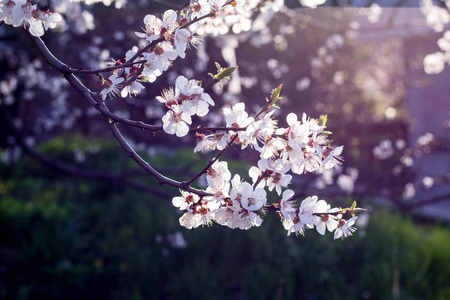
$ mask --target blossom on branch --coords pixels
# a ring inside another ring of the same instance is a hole
[[[162,119],[163,123],[163,129],[166,133],[171,134],[176,134],[177,137],[182,137],[186,135],[189,131],[189,126],[192,122],[191,115],[184,110],[181,105],[173,105],[169,111],[164,115]]]
[[[350,208],[334,208],[316,196],[310,196],[297,203],[294,191],[288,189],[293,177],[290,173],[301,174],[308,172],[320,172],[337,167],[342,161],[343,146],[332,147],[328,136],[332,133],[325,130],[326,115],[314,120],[303,114],[301,121],[294,112],[287,115],[287,128],[278,127],[278,121],[273,118],[282,85],[271,92],[271,96],[254,118],[246,112],[244,102],[223,108],[224,127],[202,127],[194,128],[198,143],[193,152],[219,150],[218,154],[208,162],[205,168],[191,179],[183,182],[168,179],[150,167],[145,169],[162,183],[180,188],[181,196],[172,198],[172,204],[184,212],[178,222],[188,229],[216,223],[232,228],[247,229],[261,225],[269,210],[277,210],[288,233],[302,234],[315,227],[319,234],[324,234],[326,230],[334,232],[334,239],[353,235],[356,216],[346,221],[344,217],[359,211],[355,204]],[[106,79],[102,78],[103,89],[99,94],[104,101],[109,97],[136,95],[142,91],[144,82],[152,82],[172,65],[173,61],[179,57],[184,58],[188,45],[194,45],[200,41],[189,26],[209,17],[228,13],[229,9],[235,10],[228,19],[236,17],[236,12],[247,15],[242,17],[251,17],[244,8],[245,0],[201,0],[191,2],[191,6],[179,12],[168,10],[159,18],[153,15],[146,15],[144,19],[144,31],[134,33],[140,40],[141,49],[134,47],[125,54],[126,67],[122,67],[119,59],[111,68],[93,71],[91,73],[114,72]],[[156,99],[167,107],[168,111],[162,118],[162,129],[165,133],[183,137],[189,133],[193,115],[205,117],[215,102],[204,89],[212,84],[202,85],[200,81],[177,76],[174,87],[167,88]],[[23,0],[0,0],[0,19],[13,26],[25,25],[32,35],[40,36],[49,28],[54,28],[61,19],[61,15],[39,10],[37,6]],[[218,160],[229,148],[254,149],[259,157],[257,165],[250,168],[249,175],[253,183],[242,180],[239,174],[231,175],[227,162]],[[120,134],[115,122],[110,122],[111,130],[122,147],[130,153],[134,150]],[[99,110],[118,122],[156,131],[161,127],[112,117],[100,109]],[[222,68],[218,65],[218,74],[212,75],[214,83],[231,76],[236,67]],[[190,186],[201,177],[206,179],[207,187],[202,190]],[[280,202],[268,203],[268,192],[281,196]],[[90,91],[80,82],[76,88],[84,95]],[[138,155],[131,155],[142,166],[150,166]],[[51,64],[64,75],[69,72],[57,64]],[[43,43],[41,39],[34,38],[34,42]],[[255,0],[248,7],[257,6]],[[53,62],[49,54],[46,61]],[[46,51],[39,49],[45,57]],[[445,47],[446,41],[440,41]]]
[[[124,80],[123,78],[119,77],[115,74],[113,74],[107,79],[106,80],[102,78],[102,84],[104,88],[100,93],[101,96],[104,101],[108,96],[112,97],[116,97],[119,93],[119,84],[121,84]]]
[[[56,13],[52,13],[48,11],[44,11],[38,8],[37,5],[33,5],[29,2],[25,0],[0,0],[0,21],[3,21],[7,24],[16,27],[20,26],[23,24],[28,26],[29,31],[32,35],[40,37],[50,28],[55,28],[58,22],[62,20],[61,14]]]
[[[355,222],[358,217],[356,216],[354,217],[353,217],[347,221],[344,219],[340,219],[338,224],[338,228],[336,230],[334,234],[334,239],[345,238],[353,235],[351,234],[357,230],[353,226]]]

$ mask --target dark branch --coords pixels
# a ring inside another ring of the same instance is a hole
[[[156,178],[161,185],[165,184],[197,194],[200,196],[209,196],[210,194],[200,190],[190,187],[185,184],[166,177],[159,173],[137,154],[131,146],[127,142],[119,130],[116,124],[116,120],[118,117],[110,112],[106,106],[101,100],[98,95],[91,92],[87,87],[83,85],[75,75],[71,73],[67,73],[64,77],[74,88],[78,90],[87,101],[107,118],[111,130],[114,136],[127,153],[132,158],[146,171]],[[68,67],[54,56],[39,37],[28,34],[46,61],[60,72],[64,74]],[[120,122],[130,125],[136,125],[135,121],[132,121],[121,119]],[[152,125],[150,128],[154,128]]]
[[[136,64],[143,64],[147,62],[145,61],[138,61],[136,62],[130,61],[124,63],[101,69],[94,70],[82,69],[67,68],[66,71],[67,73],[82,74],[95,74],[113,71],[117,69],[125,68],[126,67],[130,67]]]
[[[61,162],[39,152],[27,144],[22,137],[15,126],[14,126],[10,116],[9,116],[0,105],[0,115],[4,121],[5,120],[9,130],[8,132],[11,133],[15,140],[29,156],[50,168],[51,169],[74,176],[83,178],[109,182],[114,182],[126,185],[133,188],[160,196],[166,197],[170,197],[170,194],[164,191],[155,188],[150,185],[144,184],[131,180],[125,176],[129,175],[125,173],[108,173],[86,170]]]

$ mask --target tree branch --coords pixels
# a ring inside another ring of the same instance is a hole
[[[113,71],[117,69],[119,69],[132,66],[136,64],[143,64],[147,62],[145,61],[136,61],[138,62],[127,61],[127,62],[109,67],[101,69],[94,70],[82,69],[78,69],[70,68],[68,67],[66,71],[69,73],[80,74],[95,74]]]
[[[46,61],[52,66],[65,75],[64,77],[74,88],[78,90],[87,101],[104,115],[108,120],[109,126],[114,136],[127,153],[129,157],[133,158],[142,168],[156,178],[161,185],[165,184],[203,196],[209,196],[210,194],[200,190],[191,187],[185,183],[179,182],[164,176],[158,172],[136,153],[132,147],[128,143],[122,135],[117,126],[116,121],[118,117],[110,112],[106,106],[101,100],[97,94],[93,93],[85,86],[84,86],[74,74],[67,71],[69,70],[68,66],[60,61],[53,55],[40,38],[32,35],[27,31],[28,35],[32,40]],[[135,126],[136,122],[123,119],[120,119],[120,122],[128,125]],[[148,125],[149,129],[154,129],[155,127]]]
[[[17,142],[28,155],[41,163],[54,170],[71,175],[88,179],[110,182],[115,182],[121,184],[123,184],[141,191],[147,192],[164,197],[170,197],[170,194],[164,191],[155,188],[149,185],[140,183],[126,178],[128,174],[124,173],[108,173],[86,170],[55,160],[50,157],[45,155],[34,149],[27,144],[25,142],[21,135],[13,124],[11,118],[5,111],[1,105],[0,107],[0,115],[4,121],[5,120],[10,132]]]

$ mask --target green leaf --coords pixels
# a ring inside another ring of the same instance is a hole
[[[271,91],[271,94],[270,99],[267,99],[266,97],[266,101],[269,102],[269,106],[278,107],[274,104],[280,99],[283,99],[280,96],[282,85],[281,83],[279,86]]]
[[[319,125],[322,126],[326,126],[327,119],[327,115],[321,115],[319,119]]]
[[[237,66],[235,67],[228,67],[220,70],[220,71],[216,76],[217,79],[221,80],[226,79],[230,79],[230,78],[235,70],[239,67]]]

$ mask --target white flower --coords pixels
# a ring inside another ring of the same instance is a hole
[[[285,149],[286,145],[287,145],[285,141],[279,138],[273,137],[275,138],[269,137],[265,140],[264,144],[260,150],[261,156],[261,158],[268,159],[275,157],[278,153],[281,150]],[[283,160],[284,164],[285,163],[287,161]]]
[[[326,0],[300,0],[300,2],[303,6],[311,8],[315,8],[319,5],[320,5],[324,4]]]
[[[232,228],[233,220],[234,219],[236,215],[236,211],[234,210],[232,206],[227,204],[221,207],[215,211],[215,220],[218,224]]]
[[[257,188],[253,190],[253,187],[250,195],[243,195],[243,196],[241,200],[242,208],[243,208],[249,211],[257,211],[259,210],[266,204],[267,200],[267,195],[265,190],[261,188]]]
[[[165,25],[165,26],[169,31],[169,32],[173,31],[177,26],[178,28],[177,16],[178,18],[177,12],[173,10],[168,10],[164,12],[162,20]]]
[[[281,159],[272,160],[274,159],[267,160],[265,159],[260,159],[258,162],[258,168],[254,167],[250,169],[249,173],[254,183],[263,173],[265,177],[262,180],[258,187],[263,187],[266,183],[270,192],[275,188],[278,195],[281,195],[281,187],[287,187],[290,183],[293,176],[285,174],[290,169],[289,165],[284,164]]]
[[[307,227],[312,228],[314,227],[314,214],[316,210],[316,203],[319,197],[315,196],[310,196],[303,200],[300,206],[298,216],[299,214],[300,221],[306,225]]]
[[[180,225],[188,229],[196,228],[202,225],[208,225],[213,222],[212,221],[213,219],[213,215],[206,212],[207,213],[200,213],[197,211],[190,211],[188,212],[187,212],[179,219]]]
[[[305,224],[301,222],[298,216],[294,217],[296,218],[287,219],[283,219],[282,223],[284,228],[288,231],[288,237],[291,233],[295,233],[297,235],[301,234],[302,235],[304,234],[305,228]]]
[[[241,182],[240,176],[236,173],[232,180],[232,188],[230,192],[230,198],[234,206],[239,210],[242,206],[245,210],[254,211],[260,210],[267,202],[266,193],[262,188],[253,189],[252,185],[246,182]]]
[[[228,133],[216,133],[207,136],[203,135],[205,134],[197,135],[197,139],[198,143],[194,150],[194,152],[205,151],[211,151],[216,149],[217,148],[219,150],[223,150],[231,139],[231,135]]]
[[[107,80],[101,79],[103,80],[102,84],[104,88],[100,93],[102,97],[103,101],[104,100],[109,96],[113,97],[118,95],[119,93],[119,89],[118,85],[124,81],[124,78],[119,77],[115,74],[112,74]]]
[[[145,80],[146,81],[150,83],[154,82],[162,73],[164,68],[164,60],[158,59],[158,56],[153,52],[149,53],[144,53],[142,57],[147,62],[145,63],[144,64],[144,68],[141,75]]]
[[[160,102],[165,104],[169,107],[175,104],[181,104],[183,108],[183,111],[187,112],[191,116],[196,114],[201,117],[206,115],[209,111],[209,105],[214,105],[214,102],[208,94],[203,92],[203,89],[196,80],[189,80],[183,76],[178,76],[175,83],[175,90],[172,88],[163,91],[163,95],[155,98]]]
[[[208,0],[198,0],[192,4],[193,7],[192,18],[200,17],[207,14],[211,11],[211,9],[209,5]]]
[[[358,217],[356,216],[354,217],[353,217],[347,221],[344,219],[340,219],[338,224],[338,228],[336,230],[334,234],[334,239],[343,238],[345,238],[349,236],[352,236],[352,233],[356,231],[356,228],[352,227]]]
[[[245,132],[245,135],[239,135],[244,149],[248,143],[251,143],[255,149],[259,150],[261,149],[258,142],[264,143],[265,140],[271,138],[271,137],[275,130],[276,121],[272,120],[271,117],[274,111],[269,112],[271,113],[267,113],[263,119],[255,120],[249,124]]]
[[[260,216],[255,213],[251,211],[242,211],[236,214],[236,212],[231,223],[231,228],[238,228],[242,230],[247,230],[254,226],[258,227],[262,224],[262,220]]]
[[[248,5],[246,0],[235,0],[233,5],[238,13],[241,14],[245,14],[246,12],[246,6],[248,6]]]
[[[282,199],[280,201],[280,211],[284,219],[291,219],[295,218],[295,213],[296,209],[293,205],[293,201],[291,200],[294,195],[295,194],[293,190],[288,189],[284,191],[282,195]]]
[[[187,112],[183,111],[180,105],[173,105],[171,108],[162,119],[163,123],[163,129],[166,133],[171,134],[175,134],[180,137],[187,135],[189,131],[189,126],[187,125],[192,123],[191,116]]]
[[[200,94],[193,94],[190,99],[186,100],[185,102],[188,108],[189,113],[193,115],[197,115],[201,117],[205,116],[209,111],[209,105],[214,106],[214,102],[210,96],[206,93],[202,93]]]
[[[136,36],[140,38],[144,38],[149,42],[151,42],[159,38],[161,31],[163,25],[161,20],[154,16],[149,14],[145,16],[144,20],[145,30],[144,28],[144,33],[139,32],[135,32]]]
[[[212,10],[217,11],[221,9],[227,2],[227,0],[209,0],[210,6]]]
[[[335,167],[341,164],[340,162],[342,159],[341,154],[343,150],[343,146],[339,146],[337,147],[331,151],[330,152],[328,148],[321,154],[324,155],[322,156],[327,155],[325,159],[322,162],[322,166],[324,170],[327,170]]]
[[[175,50],[179,57],[184,58],[186,54],[185,53],[187,46],[189,42],[192,37],[192,33],[187,29],[185,28],[181,28],[176,31],[174,35],[174,40]]]
[[[178,105],[177,97],[172,87],[168,89],[164,89],[162,93],[162,96],[157,96],[156,98],[159,102],[164,104],[169,108],[173,105]]]
[[[35,6],[37,5],[31,6],[26,4],[24,13],[23,18],[29,25],[29,31],[32,35],[37,36],[41,36],[50,28],[55,28],[58,22],[62,21],[62,17],[57,13],[51,13],[46,11],[42,11]],[[20,16],[15,16],[16,20]]]
[[[212,196],[207,196],[203,197],[203,200],[207,202],[213,202],[218,206],[213,209],[217,209],[221,206],[221,201],[225,199],[227,197],[229,197],[230,183],[231,182],[225,182],[225,180],[221,186],[215,185],[211,185],[207,187],[206,192],[212,194]]]
[[[228,166],[227,162],[223,161],[223,162],[216,161],[210,168],[207,172],[207,174],[206,178],[209,186],[215,186],[220,189],[222,188],[224,184],[229,182],[231,179],[231,174],[229,170],[228,171]]]
[[[203,89],[199,85],[197,81],[192,79],[190,80],[183,76],[178,76],[175,82],[175,93],[176,97],[181,97],[182,99],[180,100],[185,100],[189,99],[192,95],[196,94],[200,94],[203,93]]]
[[[223,114],[224,112],[226,122],[228,127],[242,128],[248,126],[253,120],[253,118],[248,116],[247,112],[245,112],[245,103],[241,102],[236,104],[231,108],[227,107],[223,108]]]
[[[183,191],[181,191],[182,196],[172,198],[172,204],[176,207],[177,207],[181,210],[185,210],[189,208],[192,205],[198,202],[200,199],[198,195],[190,193]]]
[[[309,143],[309,139],[310,131],[307,125],[301,124],[297,119],[297,115],[291,112],[287,117],[287,122],[289,126],[288,143],[289,147],[295,150],[299,150],[305,147]]]
[[[124,88],[121,92],[121,96],[122,98],[126,98],[129,95],[133,95],[135,96],[139,94],[144,87],[142,84],[136,81],[133,81],[132,83],[124,87]]]
[[[194,149],[194,153],[201,151],[210,151],[214,150],[216,145],[212,139],[213,139],[214,135],[210,135],[206,136],[203,134],[197,134],[199,133],[196,134],[197,138],[197,142],[198,142],[195,148]]]
[[[314,172],[319,170],[321,166],[322,162],[320,155],[312,150],[312,152],[307,152],[298,157],[296,161],[291,163],[292,172],[297,174],[301,174],[304,172]]]
[[[324,200],[320,200],[316,202],[315,213],[321,213],[320,217],[316,215],[314,217],[314,224],[318,233],[324,235],[327,228],[331,233],[336,229],[338,225],[338,221],[336,216],[327,213],[335,213],[340,210],[336,208],[332,209]]]
[[[436,53],[426,55],[423,62],[424,66],[424,69],[425,73],[430,74],[437,74],[442,72],[445,66],[445,57],[444,53],[440,52],[436,52]]]
[[[211,224],[215,216],[215,212],[219,207],[220,203],[214,202],[207,202],[200,200],[195,203],[187,207],[187,211],[179,220],[180,224],[188,229],[195,228],[201,225],[207,225]]]
[[[24,10],[23,12],[22,6],[26,4],[27,0],[1,0],[0,3],[0,21],[4,21],[6,24],[15,26],[16,27],[20,26],[22,24],[23,20]]]

